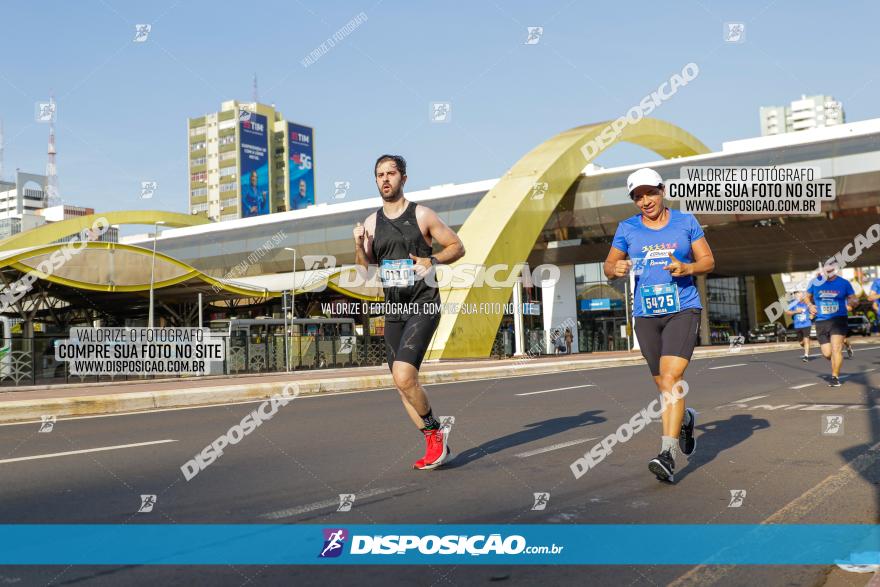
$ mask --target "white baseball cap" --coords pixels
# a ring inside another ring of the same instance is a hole
[[[661,176],[655,171],[649,168],[641,168],[630,174],[627,179],[627,189],[629,194],[632,195],[632,193],[638,186],[649,186],[656,187],[664,183]]]

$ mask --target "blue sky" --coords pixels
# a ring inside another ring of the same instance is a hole
[[[691,60],[699,65],[701,75],[651,114],[687,129],[715,150],[723,141],[759,135],[758,107],[785,103],[803,94],[828,93],[843,101],[848,122],[880,117],[880,43],[875,28],[880,12],[877,2],[807,3],[790,0],[590,3],[548,0],[540,2],[264,2],[82,0],[75,2],[3,3],[0,18],[7,25],[0,40],[0,113],[6,134],[5,175],[8,180],[15,168],[43,173],[48,128],[34,120],[34,105],[54,92],[58,105],[57,143],[60,190],[65,201],[105,210],[156,208],[184,212],[187,208],[187,118],[218,110],[221,100],[250,100],[253,73],[258,74],[261,102],[275,103],[288,119],[315,127],[317,202],[332,202],[333,181],[351,181],[350,199],[375,196],[371,167],[377,154],[396,151],[409,159],[409,190],[498,177],[538,143],[573,126],[618,117]],[[303,67],[300,60],[362,11],[368,20],[311,66]],[[597,160],[608,166],[654,158],[636,146],[616,146]],[[723,43],[724,22],[745,22],[745,43]],[[430,102],[452,103],[451,123],[430,123]],[[152,200],[140,200],[140,181],[156,180],[160,187]],[[133,43],[135,23],[152,24],[147,42]],[[527,26],[545,27],[539,44],[525,45]]]

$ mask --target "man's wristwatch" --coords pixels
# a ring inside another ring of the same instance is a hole
[[[438,262],[437,258],[432,255],[429,258],[432,266],[436,266],[438,263]]]

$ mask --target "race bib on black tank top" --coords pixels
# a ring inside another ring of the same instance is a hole
[[[399,217],[392,219],[386,217],[381,207],[376,213],[376,228],[372,244],[373,252],[379,266],[379,273],[387,306],[386,321],[404,321],[416,313],[436,314],[439,310],[439,291],[415,274],[415,262],[409,257],[429,258],[432,253],[432,248],[426,241],[419,227],[415,213],[418,204],[409,201],[406,209]]]

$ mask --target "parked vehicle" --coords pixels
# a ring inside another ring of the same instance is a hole
[[[848,335],[853,336],[859,334],[863,336],[870,336],[871,326],[870,321],[864,315],[848,316]]]
[[[773,322],[760,325],[748,331],[747,339],[749,343],[774,342],[783,341],[787,339],[785,327],[781,324],[777,322]]]

